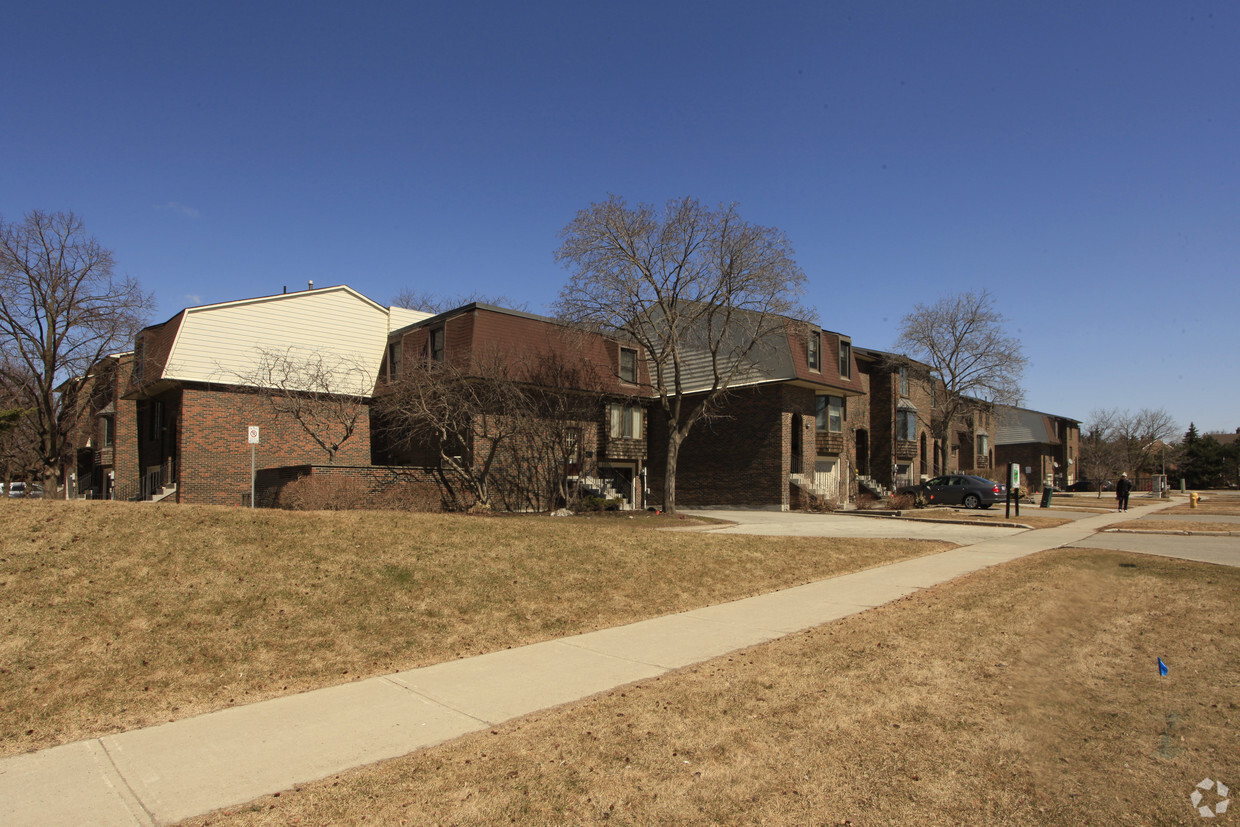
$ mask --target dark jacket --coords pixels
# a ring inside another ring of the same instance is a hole
[[[1127,477],[1121,477],[1116,485],[1116,491],[1117,497],[1129,494],[1132,488],[1132,484]]]

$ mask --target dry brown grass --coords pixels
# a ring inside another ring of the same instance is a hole
[[[1214,522],[1167,519],[1167,520],[1142,519],[1137,521],[1127,521],[1110,525],[1105,528],[1121,528],[1127,530],[1165,532],[1191,532],[1195,533],[1216,532],[1240,532],[1240,523]]]
[[[709,605],[948,548],[951,544],[877,540],[739,537],[648,530],[653,526],[684,524],[674,519],[508,517],[497,518],[376,512],[303,512],[113,503],[0,501],[0,624],[0,754],[11,754],[347,681]]]
[[[1240,516],[1240,497],[1225,497],[1217,498],[1208,496],[1201,500],[1195,509],[1186,503],[1173,506],[1159,513],[1166,515],[1178,514],[1217,515]]]
[[[1068,549],[1050,552],[981,572],[841,621],[434,748],[190,822],[195,825],[340,824],[701,824],[805,825],[831,824],[1202,824],[1188,799],[1196,783],[1206,777],[1240,785],[1240,682],[1237,678],[1240,570],[1122,553]],[[1162,656],[1171,669],[1168,678],[1159,678],[1155,659]]]

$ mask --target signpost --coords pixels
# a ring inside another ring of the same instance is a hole
[[[256,447],[260,440],[260,430],[259,426],[252,425],[248,427],[248,441],[251,446],[251,508],[255,508],[255,479],[256,475],[255,466],[255,457]]]
[[[1013,501],[1015,501],[1016,507],[1016,516],[1019,516],[1019,500],[1015,492],[1019,489],[1020,481],[1020,466],[1016,463],[1009,463],[1005,518],[1011,517],[1011,510]]]

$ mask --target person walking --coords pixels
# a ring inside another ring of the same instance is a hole
[[[1121,476],[1116,486],[1117,506],[1118,511],[1123,512],[1127,510],[1129,502],[1129,495],[1132,488],[1132,484],[1129,480],[1126,471]]]

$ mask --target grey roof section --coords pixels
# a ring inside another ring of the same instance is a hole
[[[1048,444],[1058,444],[1060,441],[1049,427],[1049,417],[1038,412],[1016,408],[1004,408],[997,417],[996,445],[1005,445],[1031,443]]]

